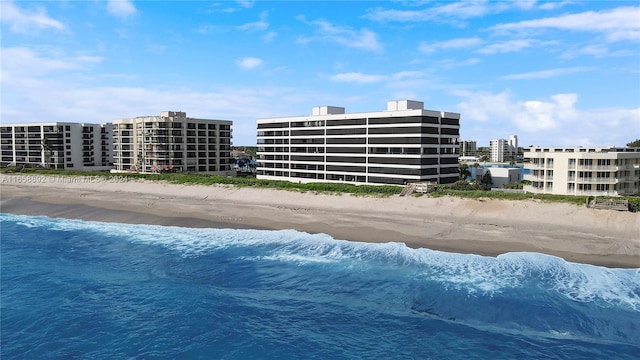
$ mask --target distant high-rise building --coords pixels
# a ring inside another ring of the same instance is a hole
[[[231,133],[232,121],[188,118],[185,112],[165,111],[159,116],[147,116],[113,120],[114,130],[115,171],[134,171],[144,173],[148,173],[168,171],[175,172],[200,172],[224,175],[231,174],[232,159],[231,154]]]
[[[518,150],[518,139],[517,135],[510,135],[508,142],[509,150],[511,156],[515,156],[517,154]]]
[[[507,141],[504,139],[495,139],[490,141],[490,162],[504,162],[505,153],[508,153],[509,146]]]
[[[113,136],[111,124],[93,124],[69,122],[51,122],[47,123],[34,123],[8,124],[0,126],[1,154],[0,164],[5,167],[10,165],[62,169],[85,170],[89,171],[98,170],[110,170],[113,164],[113,155],[112,148]]]
[[[516,135],[510,135],[509,140],[503,139],[498,139],[490,140],[490,160],[493,162],[503,162],[508,161],[515,160],[518,150],[518,140]]]
[[[477,145],[476,141],[472,140],[463,140],[461,141],[460,142],[460,152],[461,156],[475,156],[477,153]]]

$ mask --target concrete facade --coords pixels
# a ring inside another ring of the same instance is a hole
[[[511,135],[508,140],[506,139],[498,139],[490,140],[490,162],[502,162],[515,160],[518,150],[518,140],[516,135]]]
[[[60,169],[68,169],[88,171],[99,171],[112,169],[113,161],[113,133],[111,124],[91,124],[67,122],[51,122],[49,123],[34,123],[8,124],[0,126],[1,166],[7,166],[11,165]]]
[[[165,111],[159,116],[147,116],[114,120],[114,172],[127,172],[131,171],[144,173],[167,172],[198,172],[222,175],[234,175],[231,168],[233,161],[231,155],[232,121],[188,118],[185,112]]]
[[[460,155],[463,156],[476,156],[477,152],[477,145],[476,141],[470,140],[463,140],[461,141],[460,142]]]
[[[380,111],[348,114],[343,107],[314,107],[311,115],[257,120],[257,155],[259,164],[256,175],[260,179],[274,179],[298,182],[340,182],[356,184],[391,184],[402,185],[408,182],[427,181],[442,183],[453,183],[458,179],[459,133],[460,114],[440,111],[424,110],[422,102],[408,100],[388,101],[386,110]]]
[[[510,184],[519,183],[521,178],[521,169],[519,168],[486,167],[484,168],[478,168],[476,171],[476,179],[479,183],[487,172],[490,172],[493,183],[491,185],[492,188],[500,188],[506,184]]]
[[[581,147],[562,148],[558,147],[534,147],[524,149],[525,168],[532,170],[530,174],[525,175],[525,180],[531,181],[531,185],[525,185],[524,190],[528,192],[569,195],[619,196],[640,194],[640,148],[595,147],[591,148]]]

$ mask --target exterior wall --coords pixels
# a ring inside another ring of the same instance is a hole
[[[257,177],[261,179],[276,179],[297,182],[341,182],[357,184],[393,184],[402,185],[408,182],[431,181],[442,183],[452,183],[458,179],[459,127],[460,114],[427,110],[423,110],[423,103],[415,101],[389,101],[385,111],[346,114],[341,107],[316,107],[310,116],[263,119],[257,121],[258,168]]]
[[[34,166],[59,169],[92,170],[110,170],[113,164],[113,151],[112,146],[113,136],[111,124],[92,124],[57,122],[50,123],[33,123],[0,125],[1,159],[0,163],[2,166],[15,165]]]
[[[114,120],[114,149],[115,171],[120,172],[132,171],[146,173],[150,173],[166,171],[179,172],[199,172],[226,175],[232,175],[231,138],[232,121],[188,118],[184,112],[167,111],[158,116],[149,116]]]
[[[493,182],[491,187],[495,188],[499,188],[506,184],[511,184],[520,182],[521,174],[521,168],[510,168],[490,167],[485,168],[481,168],[477,169],[476,173],[476,177],[479,182],[486,172],[490,172]]]
[[[466,140],[462,140],[464,141],[460,141],[460,154],[463,156],[475,156],[477,153],[477,145],[476,141]]]
[[[640,149],[628,148],[582,148],[548,148],[534,147],[525,149],[524,155],[526,168],[531,170],[530,174],[525,175],[525,180],[532,182],[523,189],[528,192],[570,195],[614,196],[640,194]]]
[[[503,162],[513,160],[517,154],[518,148],[518,140],[516,135],[511,135],[508,140],[504,139],[500,139],[490,140],[490,160],[493,162]]]
[[[495,140],[490,140],[490,160],[493,162],[503,162],[505,153],[507,151],[508,143],[503,139],[497,139]]]

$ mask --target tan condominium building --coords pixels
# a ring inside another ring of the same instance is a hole
[[[525,168],[531,172],[523,177],[531,183],[524,186],[524,191],[536,193],[575,195],[615,196],[640,194],[640,148],[590,147],[531,147],[524,150]]]
[[[112,142],[113,137],[111,124],[93,124],[69,122],[48,122],[44,123],[34,123],[6,124],[0,125],[1,166],[19,166],[92,171],[97,170],[108,170],[112,168],[113,160]]]
[[[257,153],[258,159],[257,178],[262,179],[286,180],[296,182],[340,182],[356,184],[391,184],[402,185],[409,182],[428,181],[443,183],[453,183],[458,179],[459,133],[460,114],[423,109],[423,102],[407,100],[387,102],[387,110],[358,113],[346,113],[343,107],[322,106],[313,108],[310,115],[290,117],[261,119],[257,120]]]
[[[231,155],[232,121],[189,118],[185,112],[166,111],[157,116],[144,116],[140,117],[114,120],[114,172],[135,172],[146,173],[169,172],[194,172],[209,173],[221,175],[232,175],[231,167],[232,161]]]

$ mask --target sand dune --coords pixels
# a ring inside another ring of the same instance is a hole
[[[607,210],[595,210],[581,206],[534,201],[476,200],[454,198],[406,197],[395,196],[386,198],[320,194],[226,186],[179,185],[139,180],[122,182],[116,177],[107,182],[92,178],[48,176],[35,176],[30,179],[16,175],[0,175],[1,211],[10,213],[133,223],[144,223],[198,227],[220,227],[274,229],[293,229],[315,233],[327,233],[338,239],[375,242],[404,242],[409,246],[494,256],[505,252],[534,251],[559,256],[571,261],[616,267],[640,267],[640,214]]]

